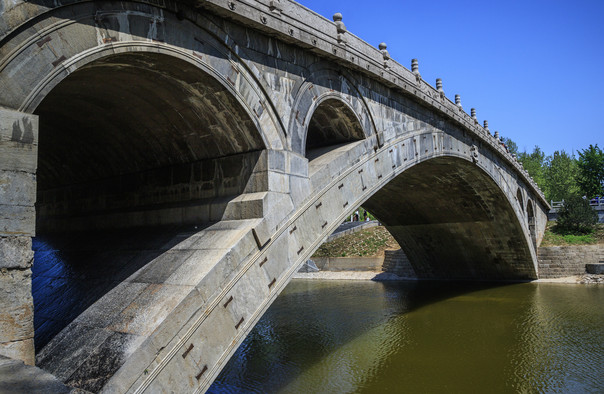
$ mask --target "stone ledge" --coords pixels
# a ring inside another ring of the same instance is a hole
[[[67,393],[80,394],[89,393],[86,391],[72,388],[65,385],[54,376],[37,367],[25,365],[22,361],[16,360],[0,355],[0,392],[5,393],[23,394],[38,393]]]
[[[4,268],[9,269],[26,269],[32,267],[34,254],[32,248],[32,241],[31,237],[0,237],[0,269]]]

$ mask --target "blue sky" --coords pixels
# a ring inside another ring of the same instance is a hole
[[[536,144],[549,155],[556,150],[577,151],[595,143],[604,148],[604,0],[547,1],[527,0],[490,1],[478,0],[375,0],[371,2],[355,0],[300,0],[301,4],[330,19],[335,12],[340,12],[349,31],[374,46],[386,41],[391,57],[409,69],[412,57],[419,59],[419,70],[424,80],[435,86],[435,78],[442,78],[444,91],[450,99],[460,93],[464,109],[476,108],[479,121],[488,119],[491,132],[497,131],[515,141],[521,150],[531,151]]]

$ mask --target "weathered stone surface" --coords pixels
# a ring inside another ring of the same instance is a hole
[[[19,359],[31,364],[33,360],[33,305],[31,291],[31,269],[10,269],[2,268],[0,271],[0,345],[0,354]]]
[[[33,329],[33,307],[31,295],[31,269],[19,270],[12,270],[2,269],[0,272],[0,292],[2,296],[0,300],[1,305],[0,310],[0,332],[2,336],[0,342],[7,342],[9,338],[16,340],[32,339]]]
[[[597,264],[600,260],[604,259],[604,245],[583,245],[581,246],[567,246],[545,247],[538,247],[539,278],[555,278],[585,274],[587,264]]]
[[[101,390],[104,385],[121,365],[124,359],[130,355],[131,351],[128,347],[132,345],[134,335],[121,333],[113,333],[98,347],[91,351],[83,365],[66,380],[67,385],[77,387],[92,392],[97,392]]]
[[[15,205],[34,206],[36,195],[36,179],[34,174],[23,172],[0,170],[0,201],[8,205]]]
[[[26,394],[31,393],[55,393],[59,394],[66,393],[77,393],[74,389],[65,385],[54,376],[36,367],[26,365],[21,361],[10,359],[0,355],[0,393]]]
[[[9,269],[12,268],[18,268],[22,269],[31,267],[34,255],[32,248],[32,244],[31,237],[24,236],[22,237],[0,237],[0,269],[5,268]]]
[[[34,174],[37,167],[38,120],[37,115],[23,113],[6,108],[0,107],[0,170],[26,172],[30,174]],[[3,181],[3,177],[0,177],[0,194]],[[35,192],[33,196],[24,196],[24,198],[35,197]]]
[[[402,278],[418,278],[408,258],[401,249],[397,250],[387,250],[386,249],[382,267],[383,272],[390,273],[394,274]]]
[[[31,339],[19,340],[7,342],[0,342],[0,355],[6,356],[14,359],[19,360],[27,365],[35,365],[34,344],[34,340],[32,337]],[[1,378],[0,382],[2,382]]]
[[[5,236],[33,235],[35,232],[35,208],[32,206],[6,205],[0,203],[0,235]]]

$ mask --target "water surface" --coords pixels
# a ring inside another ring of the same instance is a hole
[[[312,281],[298,280],[290,283],[246,339],[210,389],[211,393],[238,392],[279,393],[390,393],[483,393],[536,392],[551,393],[604,392],[604,286],[543,283],[496,284],[429,282]]]

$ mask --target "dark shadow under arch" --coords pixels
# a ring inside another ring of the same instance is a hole
[[[405,171],[362,204],[383,222],[407,255],[418,277],[425,278],[498,280],[513,279],[532,279],[536,277],[530,251],[520,224],[511,203],[493,180],[477,166],[465,160],[451,157],[438,157],[418,164]]]
[[[535,247],[536,247],[537,243],[536,234],[536,222],[534,204],[530,198],[527,202],[527,208],[526,212],[527,216],[527,220],[531,239]]]
[[[40,120],[39,164],[38,169],[38,228],[52,227],[52,217],[95,214],[104,211],[120,212],[153,206],[186,204],[193,200],[234,196],[242,192],[259,151],[265,147],[255,124],[230,92],[212,77],[190,63],[165,55],[145,52],[120,54],[99,59],[77,70],[61,82],[48,94],[35,111]]]
[[[522,193],[520,189],[518,189],[516,195],[516,197],[520,206],[522,213],[525,210],[524,205]]]
[[[306,139],[306,157],[311,160],[324,153],[344,143],[357,141],[365,138],[362,126],[352,110],[343,102],[337,99],[330,98],[323,101],[318,105],[313,114],[309,123]]]

